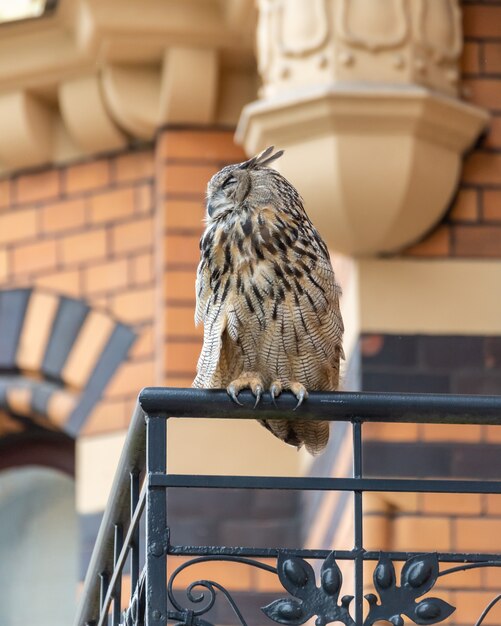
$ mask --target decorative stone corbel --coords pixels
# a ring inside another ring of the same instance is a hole
[[[103,100],[100,83],[98,76],[94,75],[79,78],[65,82],[59,88],[59,103],[61,114],[68,132],[77,146],[84,152],[91,153],[121,148],[126,145],[127,140],[125,136],[116,125],[109,113]]]
[[[10,168],[25,167],[50,161],[52,152],[52,115],[50,109],[38,99],[25,91],[17,91],[0,95],[0,160]]]
[[[148,0],[126,3],[115,0],[64,0],[58,10],[40,20],[13,24],[2,35],[2,51],[0,55],[0,172],[63,161],[99,152],[119,149],[135,139],[152,141],[158,128],[166,124],[235,124],[244,105],[256,97],[256,82],[252,46],[256,17],[253,0],[206,0],[199,2]]]
[[[259,0],[258,49],[259,70],[263,81],[260,100],[244,107],[237,134],[249,155],[272,143],[287,150],[278,166],[298,186],[306,200],[309,213],[332,249],[352,255],[365,255],[398,250],[419,238],[441,218],[454,192],[460,171],[462,154],[473,143],[488,121],[487,112],[458,100],[458,61],[462,44],[460,9],[456,0],[266,0]]]
[[[157,126],[160,89],[160,72],[156,66],[144,66],[110,65],[103,70],[102,81],[103,93],[108,107],[117,123],[133,136],[148,140],[152,138]]]

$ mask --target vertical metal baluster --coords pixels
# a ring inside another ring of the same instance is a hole
[[[355,557],[354,561],[355,575],[355,620],[356,626],[363,626],[363,569],[364,565],[363,550],[363,504],[362,499],[363,495],[361,490],[354,490],[354,541]],[[363,473],[362,452],[362,423],[358,421],[353,423],[353,474],[354,478],[362,478]]]
[[[140,538],[139,525],[139,521],[132,535],[131,552],[131,599],[132,599],[139,577],[139,544]],[[130,475],[130,491],[131,495],[130,500],[130,517],[132,519],[139,500],[139,472],[132,472]]]
[[[149,477],[151,473],[159,472],[164,473],[166,468],[166,418],[147,416],[146,455],[147,482],[146,513],[146,626],[166,626],[167,620],[167,598],[166,553],[167,545],[166,504],[165,489],[161,487],[151,487],[149,483]]]
[[[102,615],[106,595],[107,593],[109,581],[109,576],[107,572],[103,572],[99,574],[100,578],[100,612]],[[108,623],[108,620],[105,621]]]
[[[113,626],[119,626],[121,614],[121,596],[122,574],[121,572],[115,587],[113,590],[113,605],[112,622]],[[123,529],[121,525],[115,523],[114,546],[114,565],[116,567],[123,544]]]

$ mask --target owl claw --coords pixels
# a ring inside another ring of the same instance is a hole
[[[234,385],[230,385],[227,389],[227,393],[236,404],[240,406],[244,405],[239,401],[237,396],[238,394]]]
[[[237,397],[240,391],[244,389],[250,389],[256,398],[254,408],[256,408],[261,399],[264,389],[261,376],[258,372],[249,371],[247,372],[242,372],[239,377],[232,381],[227,388],[227,392],[234,402],[240,406],[244,406],[238,399]]]
[[[297,398],[298,402],[293,410],[295,411],[300,407],[304,400],[308,398],[308,393],[305,387],[300,383],[292,383],[290,387],[291,391]]]
[[[253,408],[255,409],[258,405],[261,399],[263,391],[263,389],[261,385],[257,385],[252,391],[256,397],[256,400]]]
[[[282,391],[282,386],[280,382],[273,382],[270,388],[270,393],[272,401],[275,407],[278,408],[276,401],[276,400],[281,393]]]
[[[302,404],[305,397],[305,395],[304,393],[300,393],[298,397],[298,401],[296,405],[293,410],[294,411]]]

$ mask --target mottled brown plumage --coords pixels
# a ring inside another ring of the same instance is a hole
[[[196,284],[197,303],[195,321],[204,323],[204,341],[193,386],[203,388],[226,387],[235,402],[241,389],[250,387],[258,402],[265,388],[275,397],[283,390],[290,390],[297,396],[299,405],[307,395],[307,390],[336,390],[338,386],[343,327],[339,306],[340,287],[336,284],[327,248],[306,214],[302,200],[295,188],[268,164],[283,154],[269,149],[246,162],[225,167],[209,181],[207,197],[207,225],[200,243],[201,255]],[[296,447],[303,445],[314,455],[328,444],[329,423],[278,419],[263,424],[279,438]]]

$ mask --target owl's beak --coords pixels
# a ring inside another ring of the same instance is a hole
[[[207,211],[209,216],[212,217],[216,209],[216,207],[208,201],[207,204]]]

